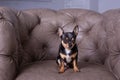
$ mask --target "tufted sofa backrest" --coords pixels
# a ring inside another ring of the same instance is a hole
[[[19,62],[28,62],[45,59],[56,59],[57,53],[58,55],[58,50],[60,42],[60,39],[58,33],[58,28],[62,26],[65,32],[72,31],[74,27],[74,26],[78,25],[79,27],[79,34],[78,34],[76,42],[78,46],[79,56],[79,60],[97,62],[104,62],[104,60],[108,54],[107,55],[106,48],[106,33],[103,19],[105,18],[100,14],[96,12],[90,10],[80,9],[64,9],[56,11],[57,10],[45,9],[30,9],[28,10],[21,10],[23,11],[14,10],[13,9],[13,14],[16,15],[12,17],[11,16],[9,21],[14,24],[16,24],[12,26],[15,27],[17,39],[18,39],[18,52],[15,54],[19,55]],[[4,10],[8,12],[4,12],[4,14],[8,14],[7,16],[9,17],[11,15],[7,13],[12,11],[7,8],[4,8]],[[3,9],[3,8],[0,8],[0,10]]]
[[[58,35],[58,29],[59,27],[63,27],[63,28],[66,32],[71,31],[72,31],[75,25],[78,25],[79,27],[79,33],[77,37],[77,42],[79,50],[79,59],[82,60],[86,60],[99,61],[104,60],[107,54],[106,53],[105,39],[106,37],[105,29],[103,20],[103,16],[93,11],[80,9],[65,9],[57,11],[49,9],[31,9],[33,10],[29,10],[21,11],[21,12],[18,17],[19,17],[20,23],[22,27],[23,31],[21,31],[21,35],[24,37],[20,39],[25,39],[21,42],[24,44],[22,44],[27,55],[33,58],[33,60],[45,58],[46,59],[55,59],[58,53],[58,48],[60,43],[60,39]]]

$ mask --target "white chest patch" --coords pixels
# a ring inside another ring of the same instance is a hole
[[[67,49],[65,49],[65,50],[68,56],[70,54],[71,50]]]
[[[66,59],[67,63],[70,63],[72,59],[71,58],[69,55],[71,52],[71,50],[69,49],[65,49],[67,56],[66,54]]]
[[[66,57],[67,64],[68,63],[70,63],[72,59],[71,58],[68,54]]]

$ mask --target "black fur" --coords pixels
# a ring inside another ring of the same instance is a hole
[[[56,62],[57,62],[57,63],[59,66],[58,59],[61,61],[64,61],[67,65],[68,67],[73,68],[73,63],[72,63],[75,58],[77,61],[78,57],[78,54],[77,55],[76,57],[72,59],[70,63],[67,63],[66,59],[62,59],[59,53],[61,53],[65,55],[66,55],[66,53],[65,49],[62,44],[60,44],[59,49],[59,51]],[[78,49],[76,43],[73,48],[72,47],[71,51],[69,55],[72,55],[74,53],[78,53],[78,52]]]
[[[62,73],[64,72],[65,68],[64,67],[66,66],[74,69],[75,72],[78,72],[79,70],[77,65],[78,53],[78,49],[76,43],[76,38],[78,34],[79,30],[78,25],[73,29],[73,32],[64,32],[63,28],[59,28],[58,33],[59,31],[59,35],[61,39],[61,43],[59,47],[59,52],[58,53],[57,60],[56,61],[60,68],[59,72]]]

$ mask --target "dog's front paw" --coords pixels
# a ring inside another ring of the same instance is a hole
[[[59,72],[60,73],[64,73],[64,69],[60,69]]]
[[[81,71],[77,68],[74,68],[74,72],[79,72]]]

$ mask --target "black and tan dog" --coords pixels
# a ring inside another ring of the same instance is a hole
[[[73,29],[73,32],[64,32],[64,30],[60,27],[58,31],[59,33],[59,35],[61,39],[61,43],[59,47],[59,51],[58,55],[57,60],[56,59],[58,66],[59,64],[59,73],[63,73],[65,70],[66,65],[67,67],[74,68],[72,69],[76,72],[79,72],[78,66],[77,65],[78,51],[76,43],[76,38],[78,34],[79,29],[78,26],[74,26],[76,27]]]

